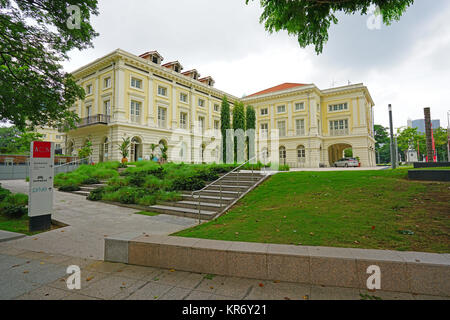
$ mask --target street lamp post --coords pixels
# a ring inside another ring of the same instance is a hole
[[[395,147],[394,134],[393,122],[392,111],[392,106],[390,103],[388,107],[389,111],[390,131],[390,135],[391,141],[390,139],[391,147],[391,161],[392,169],[396,169],[397,167],[397,160]]]

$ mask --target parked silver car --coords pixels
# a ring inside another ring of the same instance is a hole
[[[336,167],[359,167],[359,162],[357,159],[353,158],[344,158],[335,162],[334,165]]]

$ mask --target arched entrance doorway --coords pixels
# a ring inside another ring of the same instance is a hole
[[[338,143],[340,144],[336,144],[329,146],[328,151],[329,158],[329,162],[330,166],[334,166],[334,163],[339,160],[343,158],[344,158],[344,151],[347,149],[351,149],[352,145],[344,143]]]
[[[279,149],[279,164],[282,165],[286,165],[286,157],[287,159],[286,148],[283,146],[282,145]]]
[[[166,140],[162,139],[163,140],[160,140],[158,144],[160,151],[160,160],[162,160],[164,162],[168,160],[168,144]]]
[[[143,155],[142,154],[142,140],[138,137],[134,137],[133,139],[132,137],[131,143],[130,158],[132,162],[136,162],[142,160]]]

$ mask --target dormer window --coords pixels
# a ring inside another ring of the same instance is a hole
[[[209,86],[214,86],[215,82],[212,77],[209,76],[204,78],[197,80]]]
[[[164,59],[157,51],[149,51],[151,52],[147,52],[139,56],[140,57],[144,59],[148,60],[156,64],[160,65],[161,63]]]
[[[162,65],[164,67],[172,70],[178,73],[180,73],[183,69],[182,65],[177,61],[173,61],[175,62],[170,62],[166,64]]]
[[[194,70],[190,70],[182,73],[182,74],[195,80],[198,80],[200,77],[200,75],[196,69],[192,69]]]

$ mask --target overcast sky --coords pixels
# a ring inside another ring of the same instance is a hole
[[[312,47],[301,50],[295,37],[289,37],[286,32],[269,35],[258,21],[262,11],[257,0],[245,6],[245,0],[99,0],[100,15],[91,21],[100,36],[94,40],[94,49],[70,53],[71,60],[63,64],[67,71],[72,71],[118,48],[138,55],[150,50],[157,50],[165,57],[165,62],[179,60],[186,70],[195,68],[204,76],[211,75],[216,81],[215,87],[239,97],[286,82],[313,83],[322,89],[353,83],[364,83],[369,89],[376,105],[375,120],[376,124],[388,125],[387,104],[392,103],[394,110],[394,123],[395,127],[406,126],[408,118],[415,119],[423,118],[423,107],[431,107],[432,119],[441,119],[441,126],[447,127],[447,113],[450,109],[449,95],[450,91],[450,0],[416,0],[400,21],[388,27],[372,30],[367,27],[367,16],[339,16],[339,23],[330,29],[330,38],[322,55],[317,56]]]

